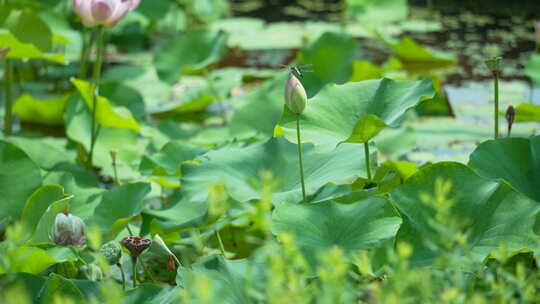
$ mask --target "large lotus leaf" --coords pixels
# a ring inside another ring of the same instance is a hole
[[[495,140],[490,140],[482,143],[477,148],[470,156],[469,165],[477,171],[482,176],[492,179],[503,179],[524,194],[533,199],[540,202],[540,136],[536,136],[528,139],[524,138],[507,138]]]
[[[117,107],[113,106],[107,98],[101,96],[97,96],[96,103],[97,110],[96,113],[96,121],[103,127],[127,129],[131,129],[136,131],[140,131],[140,126],[127,108],[121,106]],[[93,109],[94,99],[94,87],[89,83],[82,80],[72,79],[72,81],[91,111]]]
[[[444,198],[452,202],[449,209],[438,214],[446,214],[445,218],[456,221],[461,224],[456,230],[467,233],[465,247],[473,260],[480,262],[491,253],[499,250],[500,246],[504,243],[509,252],[533,247],[538,236],[533,231],[537,215],[540,209],[540,205],[524,196],[505,183],[486,179],[479,176],[471,169],[463,164],[450,162],[442,162],[425,167],[408,179],[405,184],[390,193],[390,198],[395,204],[403,218],[403,223],[397,236],[398,241],[406,241],[415,248],[410,262],[415,266],[424,266],[431,265],[438,256],[442,254],[442,250],[448,250],[443,246],[435,246],[444,236],[438,233],[434,227],[434,223],[447,226],[448,221],[441,222],[433,207],[431,200],[444,194],[443,190],[435,191],[441,180],[452,185]],[[425,197],[431,197],[428,202]]]
[[[41,59],[51,61],[56,63],[65,64],[65,59],[63,54],[55,54],[45,53],[32,44],[28,43],[24,43],[20,41],[13,35],[7,32],[0,31],[0,48],[8,47],[10,50],[5,58],[10,59],[18,59],[22,60],[35,59]]]
[[[538,105],[527,103],[520,103],[515,109],[515,121],[518,122],[526,122],[531,121],[540,122],[540,105]]]
[[[457,61],[455,55],[447,53],[437,52],[420,45],[414,40],[406,35],[398,41],[394,41],[386,38],[386,42],[392,50],[397,58],[401,61],[404,69],[409,72],[415,74],[425,74],[435,70],[453,67]]]
[[[16,290],[21,287],[23,288],[26,293],[26,297],[30,300],[35,301],[32,303],[39,303],[39,296],[43,289],[44,284],[46,284],[48,278],[41,276],[34,275],[26,273],[12,273],[0,276],[0,289],[2,289],[6,298],[0,295],[0,300],[5,300],[9,299],[9,294],[12,289]],[[17,300],[21,301],[21,295],[17,292]]]
[[[180,186],[179,181],[181,170],[181,166],[184,161],[193,160],[199,155],[206,153],[208,149],[198,146],[178,141],[171,141],[164,146],[161,151],[152,155],[147,155],[143,157],[138,170],[144,175],[151,175],[153,180],[166,187],[177,188]]]
[[[34,244],[47,243],[51,242],[50,236],[57,214],[66,210],[72,211],[69,204],[66,199],[61,199],[49,205],[45,211],[40,217],[35,228],[28,241],[27,244]]]
[[[211,64],[219,61],[226,51],[226,43],[228,36],[225,32],[217,32],[205,30],[196,30],[181,35],[167,43],[156,55],[154,62],[159,78],[164,81],[171,84],[175,83],[182,74],[189,70],[195,70],[202,69]]]
[[[40,297],[44,303],[54,303],[59,298],[67,298],[77,303],[84,302],[85,298],[82,293],[79,289],[74,283],[67,279],[61,276],[51,272],[49,279],[44,287],[43,292]]]
[[[530,77],[535,83],[540,83],[540,54],[533,54],[529,60],[525,67],[525,71],[526,75]]]
[[[137,139],[137,134],[134,130],[102,127],[97,140],[94,155],[94,164],[104,168],[103,174],[108,174],[112,176],[112,171],[110,151],[114,149],[118,150],[117,160],[119,165],[119,173],[121,176],[130,173],[125,165],[131,165],[139,156],[144,150],[144,141]],[[91,113],[83,100],[75,95],[67,102],[65,114],[66,130],[68,138],[83,145],[87,152],[90,146]]]
[[[14,144],[24,151],[36,165],[43,169],[50,170],[59,163],[66,163],[75,159],[77,153],[73,150],[68,150],[66,147],[68,143],[65,138],[53,137],[35,137],[11,136],[5,140],[13,144]]]
[[[392,22],[406,19],[408,12],[408,5],[406,0],[346,0],[347,10],[348,15],[363,22],[368,26],[371,24],[376,24]]]
[[[218,184],[224,184],[230,196],[237,201],[242,202],[261,198],[261,191],[256,185],[256,181],[261,181],[260,173],[265,170],[272,172],[278,185],[273,189],[272,200],[276,203],[288,201],[294,203],[299,202],[302,198],[297,150],[297,146],[280,137],[261,144],[257,144],[244,148],[225,148],[209,152],[198,159],[201,165],[186,164],[182,166],[183,175],[181,181],[180,200],[170,208],[158,211],[148,210],[144,212],[162,219],[161,225],[169,227],[181,226],[187,222],[202,217],[206,212],[206,204],[208,197],[208,187]],[[316,151],[312,145],[303,145],[305,183],[307,196],[313,194],[323,186],[329,183],[340,185],[353,183],[358,177],[365,177],[366,173],[363,149],[354,144],[343,144],[331,153],[321,153]]]
[[[261,137],[267,139],[273,136],[275,126],[279,121],[283,111],[285,85],[288,77],[283,73],[267,81],[253,91],[247,93],[235,101],[235,105],[236,109],[230,122],[230,131],[233,136],[244,138],[252,136]]]
[[[124,107],[128,109],[132,114],[137,121],[143,121],[146,119],[145,106],[143,98],[138,92],[138,91],[126,85],[121,82],[106,82],[101,84],[99,90],[101,95],[109,100],[116,106]]]
[[[68,94],[51,99],[44,100],[35,98],[28,94],[22,94],[15,102],[13,109],[13,113],[17,114],[20,117],[21,121],[49,125],[63,125],[63,113],[65,104],[70,97],[70,94]]]
[[[361,249],[372,249],[377,247],[386,240],[393,238],[398,230],[402,220],[387,200],[381,197],[372,197],[348,204],[342,204],[332,201],[313,204],[293,204],[287,203],[277,204],[272,217],[272,233],[277,234],[288,232],[293,234],[295,242],[306,257],[314,266],[317,262],[317,254],[328,250],[334,246],[342,248],[346,254],[356,255]]]
[[[25,9],[23,10],[11,10],[2,27],[8,28],[13,35],[21,42],[27,44],[32,44],[40,50],[44,52],[51,52],[53,44],[53,33],[46,22],[30,9]]]
[[[26,153],[16,146],[10,143],[4,141],[0,141],[0,223],[9,219],[14,220],[19,218],[23,209],[25,203],[27,199],[37,188],[41,186],[41,176],[39,168],[26,154]]]
[[[60,262],[45,250],[37,247],[21,246],[7,252],[2,252],[3,257],[9,261],[9,268],[3,271],[4,273],[8,271],[13,273],[17,272],[21,272],[33,274],[38,274],[40,273],[49,267]],[[2,269],[0,267],[0,273],[2,273]]]
[[[331,83],[343,84],[350,78],[352,71],[352,64],[356,56],[357,50],[357,44],[355,40],[347,34],[328,32],[323,34],[320,38],[314,41],[301,50],[298,57],[300,64],[313,64],[305,69],[314,70],[308,73],[302,73],[301,81],[306,90],[308,97],[314,96],[325,85]]]
[[[126,184],[103,193],[101,201],[95,210],[94,215],[88,221],[88,226],[96,225],[105,236],[109,239],[113,239],[119,231],[123,229],[131,218],[139,214],[143,208],[143,200],[150,191],[150,184],[138,182],[134,183]]]
[[[331,85],[327,86],[308,102],[305,112],[300,115],[303,142],[313,143],[323,150],[330,150],[342,142],[354,142],[359,143],[366,142],[387,126],[394,126],[398,124],[407,110],[415,106],[424,99],[433,97],[435,93],[431,81],[427,78],[417,81],[393,80],[385,79],[370,80],[342,85]],[[296,122],[297,116],[286,109],[280,122],[286,137],[291,141],[296,142]]]

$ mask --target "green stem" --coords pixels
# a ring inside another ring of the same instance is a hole
[[[496,140],[499,136],[499,85],[499,77],[498,73],[495,73],[494,76],[494,137]]]
[[[126,284],[125,273],[120,263],[117,263],[117,265],[119,268],[121,273],[122,281],[122,285],[124,292],[126,289]]]
[[[129,236],[134,236],[134,235],[130,227],[129,226],[129,221],[126,226],[127,229],[129,234],[131,235]]]
[[[12,118],[13,96],[13,85],[12,87],[13,81],[13,59],[6,59],[5,62],[5,102],[4,125],[4,134],[6,137],[12,135]]]
[[[137,258],[133,258],[132,256],[132,272],[133,288],[136,288],[137,274],[136,270]]]
[[[98,30],[99,32],[98,36],[97,49],[97,54],[96,61],[94,66],[93,75],[93,89],[94,87],[92,114],[91,137],[91,143],[89,155],[89,166],[92,167],[93,163],[93,155],[98,133],[96,129],[96,122],[97,104],[98,90],[100,82],[102,64],[103,60],[105,40],[105,27],[100,26]]]
[[[113,161],[112,163],[114,174],[115,182],[119,187],[121,184],[121,183],[118,176],[116,161]]]
[[[342,0],[341,2],[340,21],[340,25],[341,29],[343,32],[346,31],[347,23],[347,8],[348,8],[347,4],[347,0]]]
[[[306,195],[304,177],[303,154],[302,151],[301,135],[300,130],[300,115],[297,115],[297,137],[298,157],[299,161],[300,173],[302,192],[303,202],[307,204]]]
[[[80,59],[80,67],[78,79],[86,79],[87,75],[87,65],[90,52],[94,43],[94,36],[92,32],[90,32],[85,28],[83,31],[83,45],[81,50]]]
[[[371,165],[370,158],[369,146],[369,142],[365,142],[364,145],[365,158],[368,181],[371,181],[372,179]]]
[[[226,253],[223,242],[220,235],[219,231],[216,228],[215,233],[216,237],[218,241],[222,255],[226,258]]]

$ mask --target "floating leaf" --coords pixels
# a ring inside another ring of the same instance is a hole
[[[521,103],[516,107],[515,112],[515,121],[518,122],[526,122],[531,121],[540,122],[540,105],[538,105],[527,103]]]
[[[51,54],[45,53],[40,50],[32,44],[22,42],[16,39],[12,34],[0,31],[0,48],[8,47],[10,50],[6,58],[11,59],[29,60],[30,59],[41,59],[46,60],[57,63],[64,64],[66,63],[65,59],[63,54]]]
[[[226,43],[228,36],[225,32],[217,32],[206,30],[196,30],[181,35],[167,43],[157,54],[154,62],[159,78],[164,81],[171,84],[175,83],[182,74],[189,70],[198,70],[218,61],[224,54],[226,50]]]
[[[526,75],[530,77],[535,83],[540,83],[540,54],[533,54],[527,63],[525,67],[525,71]]]
[[[17,114],[20,117],[21,121],[49,125],[63,125],[63,118],[64,106],[71,95],[67,94],[56,98],[43,100],[44,99],[37,99],[26,93],[20,96],[15,102],[13,109],[13,113]]]

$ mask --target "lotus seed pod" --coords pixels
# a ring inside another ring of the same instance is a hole
[[[67,213],[58,213],[56,217],[52,232],[52,240],[58,245],[63,246],[67,246],[71,245],[81,247],[85,244],[85,225],[82,219],[78,217],[66,212]]]
[[[139,4],[141,0],[73,0],[73,9],[80,18],[84,26],[91,27],[99,25],[103,25],[107,27],[111,27],[117,24],[120,20],[126,16],[128,12],[135,9]]]
[[[307,95],[305,90],[303,86],[296,76],[292,73],[289,73],[289,77],[287,83],[285,91],[285,101],[290,111],[295,114],[301,114],[304,110],[306,105],[307,99]]]
[[[123,239],[122,240],[122,245],[130,251],[131,255],[132,261],[136,261],[136,260],[141,253],[151,245],[151,240],[146,238],[135,236],[130,236]]]
[[[121,256],[121,249],[119,244],[115,241],[111,241],[102,245],[100,249],[100,252],[104,257],[110,265],[118,264],[120,260]]]
[[[10,48],[0,48],[0,61],[5,59],[5,56],[6,58],[8,51],[9,53]]]
[[[103,273],[100,267],[94,264],[89,264],[87,265],[82,265],[80,268],[80,276],[84,279],[94,281],[101,281],[103,278]]]
[[[495,75],[499,75],[501,71],[501,67],[502,59],[501,57],[492,57],[494,58],[487,59],[485,62],[486,65],[491,72]]]

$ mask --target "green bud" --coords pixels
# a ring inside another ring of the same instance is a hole
[[[102,245],[100,249],[100,252],[104,257],[110,265],[118,264],[120,260],[122,252],[121,251],[120,245],[115,241],[111,241]]]
[[[103,273],[100,267],[94,264],[89,264],[85,265],[80,266],[80,274],[82,279],[90,280],[95,281],[101,281],[103,278]]]
[[[82,219],[78,217],[66,212],[67,213],[58,213],[55,219],[52,234],[52,240],[58,245],[63,246],[67,246],[71,245],[81,247],[85,244],[85,225]]]
[[[305,90],[303,86],[296,76],[290,72],[285,91],[285,101],[290,111],[295,114],[301,114],[304,110],[306,105],[307,99],[307,95]]]
[[[502,59],[501,57],[495,57],[485,60],[485,63],[489,70],[495,75],[499,75],[501,71],[501,67]]]

